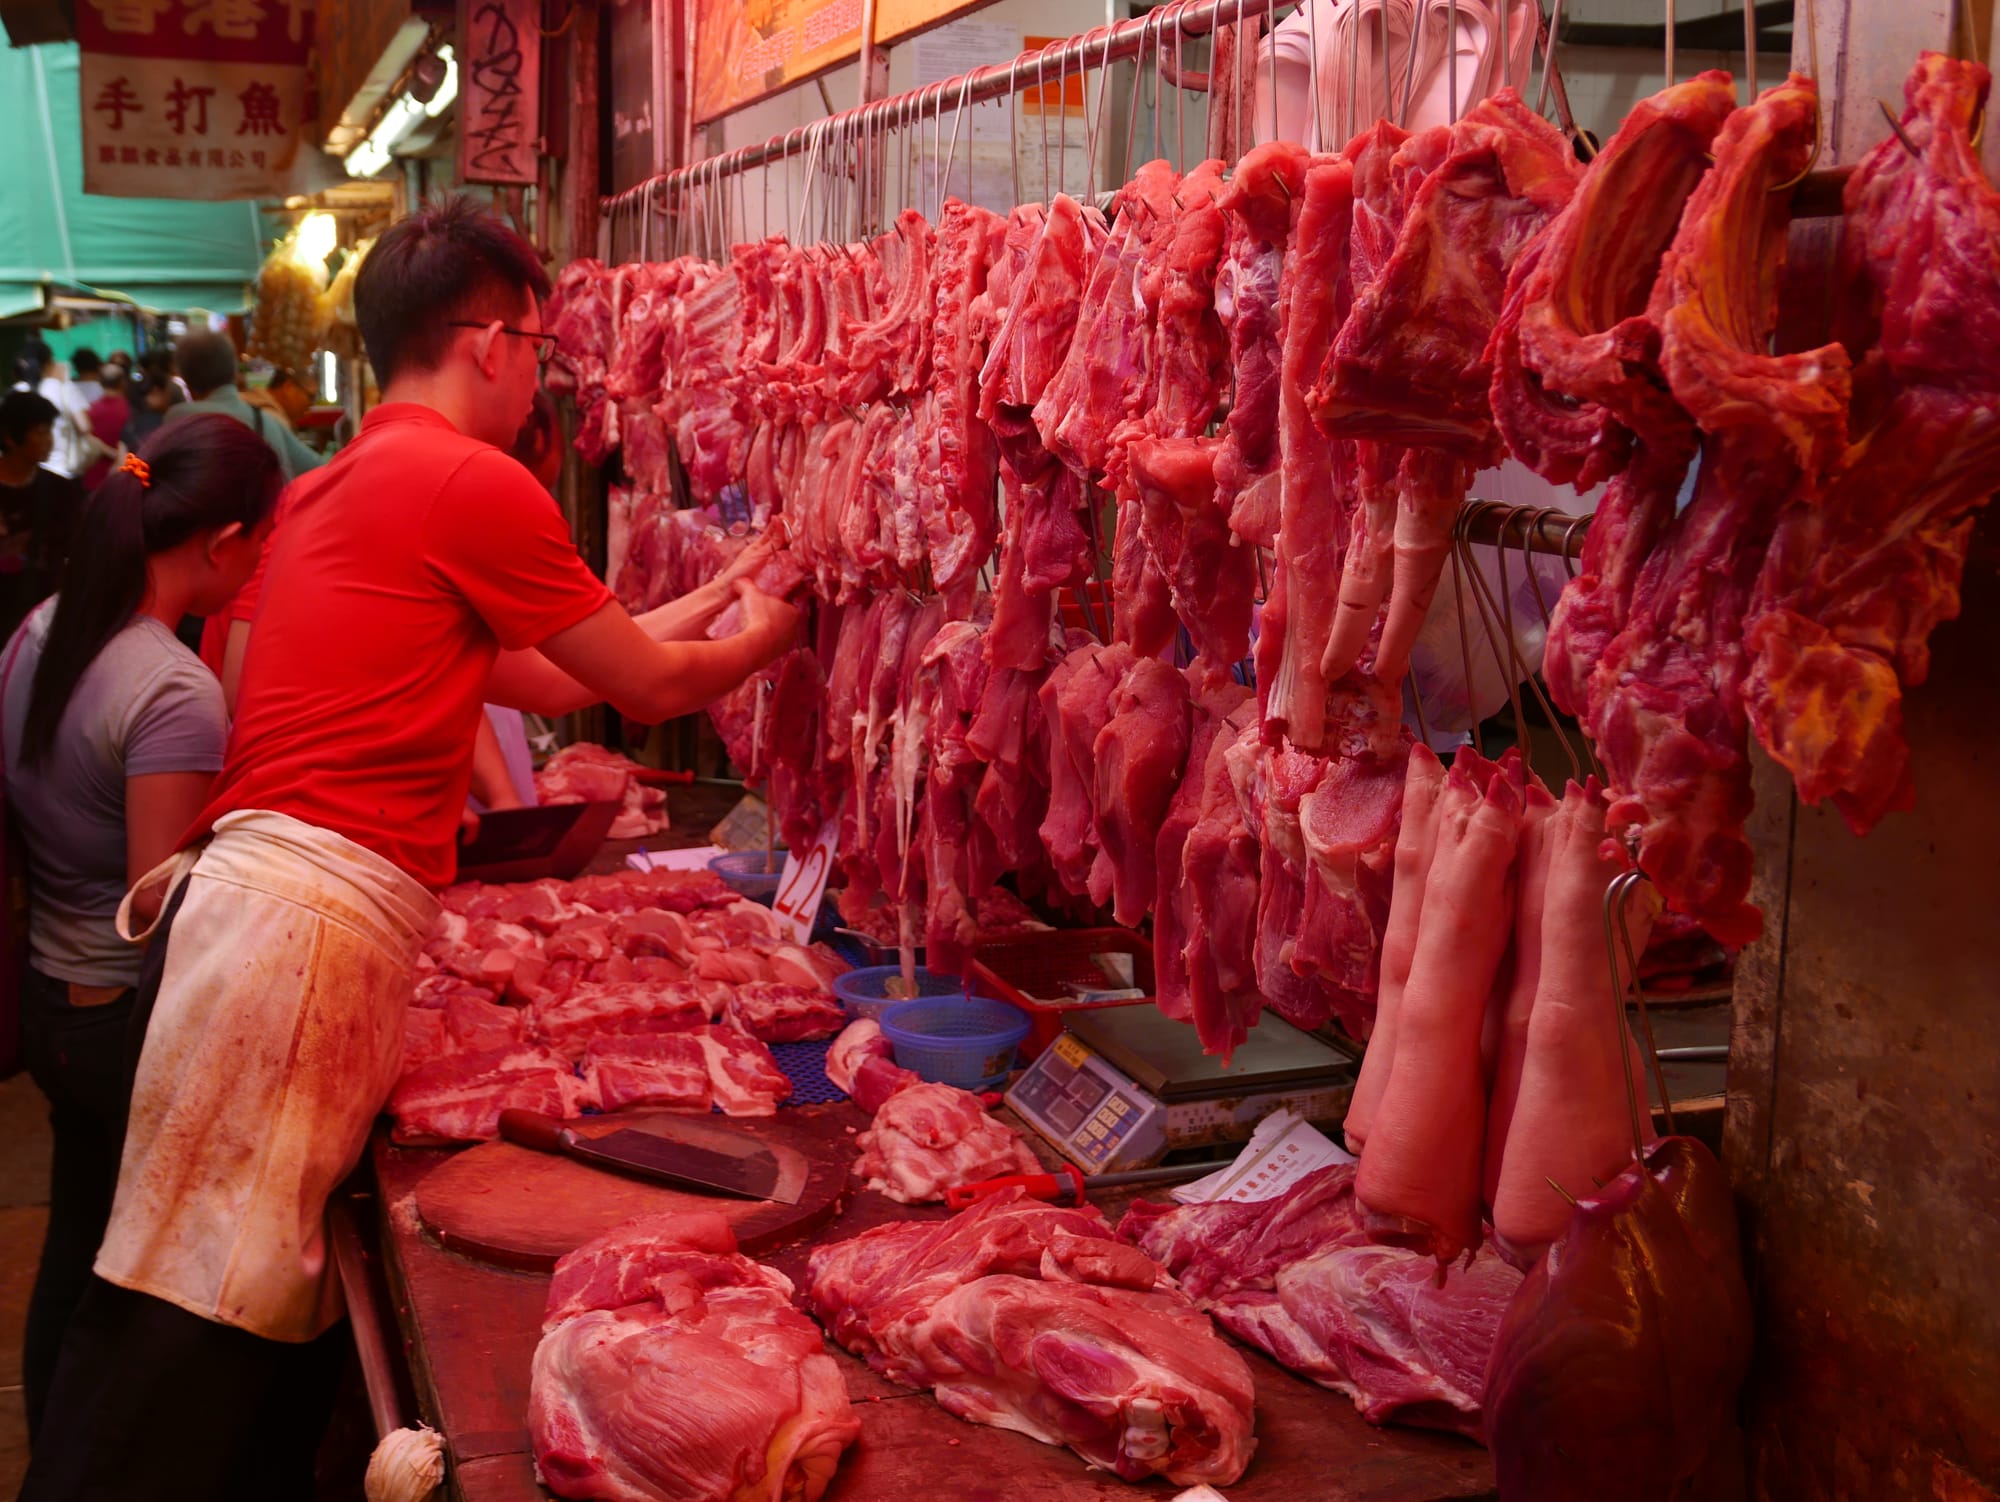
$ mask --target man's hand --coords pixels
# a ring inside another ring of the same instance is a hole
[[[762,591],[748,579],[739,579],[734,585],[739,613],[739,635],[759,637],[764,644],[763,660],[768,663],[790,647],[797,633],[800,614],[795,607]]]
[[[708,583],[727,600],[729,592],[737,581],[750,578],[780,549],[781,530],[775,522],[771,527],[756,535],[738,555]]]

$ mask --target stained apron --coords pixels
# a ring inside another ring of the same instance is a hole
[[[156,892],[163,912],[175,888],[185,882],[137,1072],[113,1211],[94,1270],[113,1283],[269,1339],[297,1342],[315,1338],[343,1313],[328,1255],[323,1212],[332,1190],[358,1163],[374,1119],[398,1076],[413,962],[439,911],[435,897],[389,861],[338,835],[270,811],[244,811],[222,817],[209,841],[148,873],[117,915],[121,935],[142,942],[151,930],[131,931],[133,896]]]

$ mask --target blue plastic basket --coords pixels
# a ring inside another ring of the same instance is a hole
[[[988,997],[923,997],[891,1004],[880,1016],[882,1029],[893,1045],[897,1063],[925,1079],[975,1090],[992,1088],[1005,1081],[1011,1071],[1017,1047],[1029,1030],[1029,1019],[1015,1007]]]
[[[711,858],[708,868],[741,896],[768,905],[774,898],[782,877],[786,852],[779,850],[768,855],[762,849],[727,853]]]
[[[851,1017],[878,1017],[899,999],[962,996],[965,992],[965,982],[959,977],[935,974],[919,966],[915,972],[917,998],[892,997],[885,994],[888,981],[901,976],[900,965],[878,965],[857,968],[835,978],[831,989],[844,1009]]]

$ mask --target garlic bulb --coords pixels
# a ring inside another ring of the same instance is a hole
[[[372,1454],[365,1477],[364,1490],[367,1502],[428,1502],[437,1494],[444,1477],[443,1437],[427,1426],[394,1430],[380,1441]]]

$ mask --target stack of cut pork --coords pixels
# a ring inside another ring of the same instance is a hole
[[[407,1144],[485,1140],[496,1135],[499,1112],[513,1106],[569,1117],[585,1106],[610,1110],[636,1105],[768,1116],[792,1089],[766,1045],[832,1036],[846,1020],[829,987],[845,965],[825,949],[786,940],[769,910],[740,898],[709,873],[628,872],[515,886],[460,885],[447,891],[438,928],[426,945],[405,1026],[404,1073],[389,1101],[396,1141]]]
[[[1373,1026],[1409,744],[1402,683],[1474,472],[1510,454],[1558,483],[1610,486],[1546,651],[1552,694],[1581,717],[1608,776],[1609,822],[1672,909],[1732,944],[1750,937],[1747,733],[1861,829],[1910,797],[1899,696],[1925,676],[1929,631],[1954,614],[1973,514],[2000,479],[1993,341],[1952,335],[1996,318],[1992,195],[1967,141],[1984,73],[1928,58],[1913,79],[1903,132],[1854,179],[1841,344],[1793,356],[1768,354],[1793,178],[1810,155],[1813,89],[1794,78],[1738,110],[1726,75],[1707,73],[1641,103],[1589,167],[1509,90],[1414,135],[1378,121],[1336,154],[1271,143],[1233,166],[1142,167],[1104,216],[1063,196],[998,216],[951,200],[934,228],[910,212],[865,246],[739,245],[725,264],[569,268],[551,312],[594,455],[622,443],[632,501],[621,586],[635,606],[669,597],[711,571],[722,527],[663,505],[655,450],[665,434],[697,501],[780,518],[816,598],[806,640],[724,713],[738,759],[766,776],[790,838],[837,821],[847,914],[927,949],[932,969],[960,970],[996,882],[1066,914],[1154,919],[1161,1005],[1226,1055],[1267,1003],[1301,1025]],[[1108,602],[1079,588],[1109,567]]]

